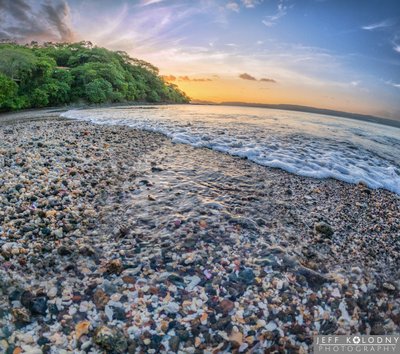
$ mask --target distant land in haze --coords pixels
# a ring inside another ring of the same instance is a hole
[[[400,128],[400,117],[397,119],[392,119],[374,116],[348,112],[319,108],[315,107],[298,105],[286,104],[269,104],[257,103],[235,102],[225,102],[217,103],[210,101],[196,100],[192,100],[190,104],[209,105],[238,106],[243,107],[248,107],[263,108],[283,110],[311,113],[327,115],[333,116],[353,119],[362,121],[366,121],[372,123],[382,124],[395,127]]]

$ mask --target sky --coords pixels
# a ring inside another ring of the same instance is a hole
[[[177,85],[193,99],[217,102],[235,101],[261,103],[305,105],[381,116],[400,120],[400,0],[157,0],[56,0],[0,0],[0,39],[12,39],[23,43],[31,41],[74,41],[87,40],[97,45],[114,50],[125,50],[129,55],[148,61],[157,66],[166,80]]]

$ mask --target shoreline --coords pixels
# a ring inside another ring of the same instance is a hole
[[[37,115],[44,111],[59,112],[63,112],[74,109],[91,109],[134,106],[144,106],[148,105],[152,106],[163,105],[194,105],[242,107],[261,108],[266,109],[298,112],[321,115],[370,123],[379,125],[388,126],[400,129],[400,120],[393,119],[348,112],[312,107],[281,104],[265,104],[253,103],[231,102],[214,103],[210,102],[206,103],[191,102],[187,103],[164,103],[139,102],[133,101],[135,102],[124,102],[97,104],[87,104],[53,107],[49,107],[10,112],[0,112],[0,122],[2,116],[17,114],[21,113]]]
[[[54,118],[54,112],[25,113],[10,125],[11,118],[0,120],[0,144],[2,168],[0,175],[0,261],[0,301],[1,345],[48,350],[114,350],[121,353],[152,350],[156,352],[210,350],[247,351],[262,352],[265,348],[310,352],[313,334],[387,334],[400,332],[400,244],[400,198],[393,193],[329,179],[321,180],[294,175],[281,170],[260,166],[241,158],[176,143],[161,135],[118,126],[106,126]]]

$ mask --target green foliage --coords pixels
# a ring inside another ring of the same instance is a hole
[[[99,103],[103,102],[110,101],[113,92],[112,87],[112,86],[108,81],[101,78],[99,78],[94,80],[86,85],[85,86],[85,91],[88,102],[93,103]]]
[[[188,97],[174,85],[164,82],[158,75],[158,69],[151,64],[139,59],[132,58],[126,53],[121,51],[115,52],[103,48],[95,47],[89,42],[84,41],[77,43],[45,43],[41,46],[36,42],[24,46],[15,44],[0,44],[0,110],[14,110],[32,107],[54,106],[84,101],[94,103],[143,101],[154,102],[185,103],[189,101]]]
[[[0,102],[3,103],[13,99],[17,94],[18,88],[17,84],[12,80],[2,74],[0,74]]]
[[[39,108],[47,106],[49,102],[49,99],[48,94],[46,90],[41,88],[35,88],[31,94],[30,96],[30,100],[31,106],[35,108]]]

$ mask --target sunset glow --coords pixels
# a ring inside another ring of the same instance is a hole
[[[357,1],[230,0],[173,1],[159,0],[124,1],[92,1],[70,0],[48,3],[32,2],[20,0],[1,4],[2,20],[0,27],[0,37],[16,39],[20,42],[35,40],[67,41],[90,40],[95,44],[114,50],[123,50],[131,55],[148,61],[159,67],[160,74],[186,92],[193,100],[299,104],[371,114],[400,119],[400,50],[400,22],[395,16],[400,6],[397,1],[385,1],[385,7],[378,1],[361,2]]]

